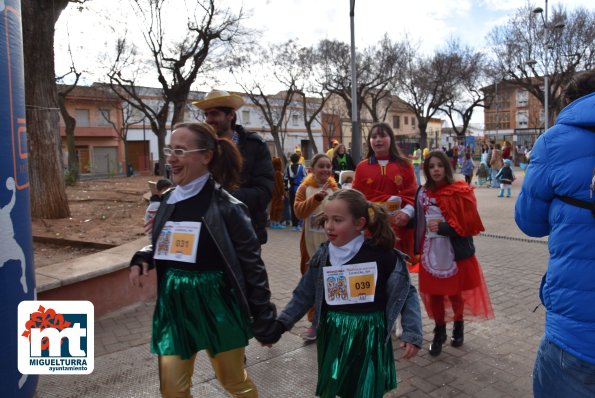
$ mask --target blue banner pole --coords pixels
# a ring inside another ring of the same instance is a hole
[[[38,380],[38,375],[23,375],[17,369],[17,340],[26,325],[17,325],[17,307],[22,300],[32,300],[36,298],[31,225],[29,190],[27,137],[25,117],[24,76],[21,19],[21,6],[19,0],[0,0],[0,105],[0,285],[0,317],[5,325],[0,331],[0,397],[33,398]]]

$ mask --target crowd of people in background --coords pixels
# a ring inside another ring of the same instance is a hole
[[[567,90],[567,104],[554,127],[536,142],[534,151],[526,145],[514,147],[510,141],[478,143],[476,147],[455,144],[437,151],[414,143],[409,154],[403,154],[388,123],[375,123],[368,132],[364,159],[355,163],[345,145],[332,138],[329,149],[306,161],[299,147],[285,159],[272,157],[261,138],[236,124],[236,113],[242,98],[215,89],[195,105],[204,112],[206,123],[177,124],[165,152],[173,179],[158,181],[145,223],[151,245],[136,253],[131,261],[130,283],[139,287],[150,269],[157,269],[158,291],[152,331],[152,351],[158,355],[161,392],[163,396],[189,396],[196,352],[206,349],[217,379],[233,397],[257,397],[257,389],[245,371],[244,348],[252,336],[268,347],[276,342],[305,315],[310,323],[301,337],[317,341],[318,365],[317,395],[323,397],[347,396],[378,397],[397,386],[391,335],[396,329],[406,360],[416,355],[422,344],[421,305],[435,324],[428,354],[438,357],[447,339],[447,323],[452,322],[451,347],[463,346],[465,323],[495,318],[482,270],[476,256],[473,238],[484,230],[474,194],[474,187],[500,188],[497,197],[511,197],[514,180],[513,161],[532,164],[517,202],[516,221],[529,235],[559,234],[568,237],[570,225],[586,237],[593,234],[592,220],[585,225],[583,191],[574,189],[587,183],[585,170],[577,174],[565,168],[570,162],[588,158],[581,165],[588,171],[595,146],[573,145],[573,155],[559,147],[559,134],[568,134],[573,140],[593,138],[592,110],[595,74],[591,73]],[[594,340],[579,329],[595,325],[595,317],[568,302],[580,296],[586,304],[595,292],[582,276],[591,274],[586,263],[561,249],[553,251],[542,289],[548,313],[545,335],[536,361],[534,391],[537,397],[555,389],[562,396],[595,392],[592,383],[579,381],[575,370],[564,368],[556,358],[566,355],[595,376]],[[260,256],[261,245],[267,242],[266,226],[275,230],[291,226],[299,235],[300,258],[295,260],[303,275],[285,309],[278,316],[270,298],[266,269]],[[419,272],[419,290],[410,283],[409,272]],[[577,292],[553,293],[564,284]],[[560,238],[554,245],[573,246],[570,240]],[[577,181],[563,188],[555,179]],[[565,217],[549,218],[550,208]],[[565,277],[555,270],[559,266],[568,270]],[[571,271],[573,263],[581,263],[579,272]],[[595,167],[590,190],[595,193]],[[193,328],[180,320],[192,320]],[[565,383],[553,383],[559,375]],[[465,181],[455,177],[459,170]]]

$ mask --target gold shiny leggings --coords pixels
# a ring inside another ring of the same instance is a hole
[[[212,367],[219,382],[232,397],[245,398],[257,398],[258,395],[256,387],[247,374],[244,368],[244,348],[241,348],[220,353],[213,357],[209,356]],[[174,355],[159,356],[159,366],[160,388],[162,397],[167,398],[191,398],[190,390],[192,385],[192,378],[196,354],[184,361],[180,356]]]

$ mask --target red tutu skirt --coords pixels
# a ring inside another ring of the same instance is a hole
[[[482,271],[476,257],[472,256],[465,259],[456,261],[458,269],[456,274],[447,278],[438,278],[431,275],[423,266],[419,266],[419,293],[430,318],[436,320],[436,313],[444,311],[444,321],[449,322],[454,320],[477,321],[491,319],[495,317]],[[459,314],[455,314],[453,307],[458,308]],[[462,319],[456,319],[461,317],[462,310]]]

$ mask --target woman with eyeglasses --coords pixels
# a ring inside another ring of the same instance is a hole
[[[132,285],[142,287],[142,280],[152,268],[157,269],[158,291],[153,319],[151,351],[159,356],[160,391],[163,397],[189,397],[197,351],[206,350],[217,378],[223,387],[234,397],[258,397],[257,389],[245,371],[244,352],[250,338],[262,336],[276,317],[275,305],[271,303],[266,270],[260,255],[261,249],[245,206],[226,191],[238,186],[241,167],[241,154],[230,140],[218,138],[212,127],[204,123],[183,123],[175,126],[169,146],[164,150],[176,188],[165,194],[153,224],[152,243],[134,255],[130,265],[130,281]]]

